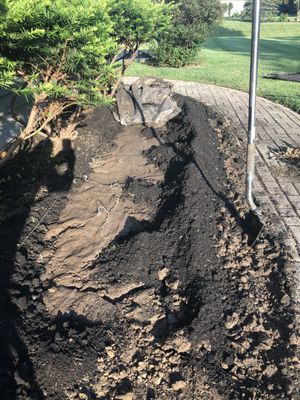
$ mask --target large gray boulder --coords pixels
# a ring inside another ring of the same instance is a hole
[[[176,102],[173,98],[172,93],[173,84],[162,79],[150,77],[143,78],[140,78],[131,85],[129,86],[123,85],[118,91],[116,96],[118,111],[118,119],[122,125],[128,125],[143,124],[149,127],[159,128],[164,126],[167,122],[178,115],[181,111]]]

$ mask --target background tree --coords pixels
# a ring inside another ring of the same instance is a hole
[[[231,13],[233,8],[233,5],[231,1],[228,5],[228,16],[231,17]]]
[[[178,67],[186,64],[194,59],[201,45],[210,35],[214,29],[222,21],[224,9],[219,0],[174,0],[175,6],[173,9],[172,25],[170,29],[164,30],[157,39],[155,44],[151,47],[152,62],[157,65],[164,65]],[[171,1],[167,0],[168,4]]]
[[[280,0],[262,0],[261,7],[261,20],[264,21],[268,20],[269,18],[278,14],[279,12],[279,4]],[[242,16],[243,20],[247,21],[251,21],[252,20],[253,0],[249,0],[245,2],[244,7],[244,11],[243,9]]]
[[[279,12],[285,14],[293,15],[297,15],[299,8],[300,0],[298,4],[297,5],[297,0],[282,0],[280,5],[279,6]]]

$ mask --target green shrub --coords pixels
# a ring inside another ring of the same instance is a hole
[[[238,12],[236,12],[232,14],[231,18],[234,19],[241,19],[241,17],[242,13]]]
[[[163,1],[157,2],[150,0],[110,0],[110,14],[113,24],[113,34],[121,49],[132,52],[138,49],[140,45],[153,39],[159,37],[160,34],[171,26],[172,16],[171,12],[172,8],[172,4],[167,4]]]
[[[281,13],[279,18],[280,22],[288,22],[288,14],[286,13]]]
[[[124,75],[127,68],[135,59],[138,53],[138,50],[141,44],[148,42],[157,38],[171,26],[173,4],[167,4],[163,1],[147,0],[110,0],[110,15],[113,26],[113,36],[118,45],[118,51],[116,57],[123,53],[120,77],[112,92],[114,94],[120,81]]]
[[[186,48],[183,46],[174,46],[173,43],[168,40],[160,41],[158,45],[156,44],[152,47],[151,56],[152,56],[151,61],[153,65],[177,67],[180,67],[190,63],[194,60],[197,52],[197,49],[194,47],[190,49]]]
[[[124,66],[119,72],[117,59],[122,49],[130,53],[136,52],[140,44],[157,36],[170,25],[172,5],[153,0],[70,0],[0,0],[0,86],[11,90],[17,95],[24,95],[32,99],[33,106],[29,119],[20,135],[8,152],[8,158],[22,142],[37,134],[48,135],[55,127],[59,118],[60,126],[65,109],[70,113],[71,107],[102,104],[109,103],[124,72]],[[16,87],[16,78],[24,84]]]
[[[70,109],[71,105],[93,105],[105,103],[109,100],[106,95],[109,90],[113,76],[113,68],[108,62],[116,50],[117,46],[111,35],[113,27],[108,12],[108,0],[0,0],[2,12],[0,19],[0,86],[9,88],[18,95],[21,94],[31,98],[33,103],[31,114],[20,136],[8,153],[8,157],[20,143],[36,134],[51,131],[51,125],[65,110]],[[16,78],[21,78],[23,85],[17,88],[14,84]]]
[[[91,104],[105,101],[103,87],[110,82],[102,82],[101,77],[107,68],[107,59],[115,52],[116,46],[111,37],[112,25],[107,10],[107,0],[11,0],[1,1],[6,7],[6,11],[1,18],[0,31],[0,53],[2,57],[2,63],[9,63],[18,76],[22,78],[27,84],[23,92],[34,97],[59,98],[63,96],[71,99],[79,104]],[[12,84],[12,81],[8,82],[0,74],[0,85]]]
[[[183,0],[176,0],[173,14],[172,27],[162,32],[156,42],[151,46],[151,53],[153,57],[152,62],[157,65],[163,65],[176,67],[184,65],[192,61],[200,46],[209,36],[213,30],[223,18],[223,8],[218,0],[190,0],[187,2]]]

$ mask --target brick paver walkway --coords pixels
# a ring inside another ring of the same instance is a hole
[[[300,146],[300,115],[283,106],[274,103],[263,98],[258,98],[257,107],[257,178],[255,182],[255,196],[262,205],[262,211],[267,215],[273,214],[277,216],[279,230],[287,233],[287,243],[291,248],[292,260],[297,271],[296,276],[300,279],[300,174],[292,171],[286,166],[270,156],[270,149],[275,149],[281,146]],[[247,135],[248,106],[248,94],[235,90],[212,85],[181,81],[172,81],[174,85],[174,92],[192,97],[212,107],[227,117],[237,129],[238,134],[243,136]],[[137,78],[125,78],[125,83],[129,84]],[[300,281],[296,285],[300,289]]]

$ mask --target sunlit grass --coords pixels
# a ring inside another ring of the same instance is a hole
[[[247,91],[249,83],[250,47],[251,23],[236,21],[225,21],[222,27],[220,27],[215,37],[207,41],[199,53],[198,58],[193,65],[182,68],[158,68],[136,62],[127,73],[131,76],[143,76],[147,75],[158,76],[173,79],[193,81],[214,84],[237,89]],[[274,72],[300,72],[300,23],[294,22],[276,22],[272,23],[263,23],[261,27],[260,57],[259,70],[258,94],[300,112],[300,83],[265,79],[261,76]]]

